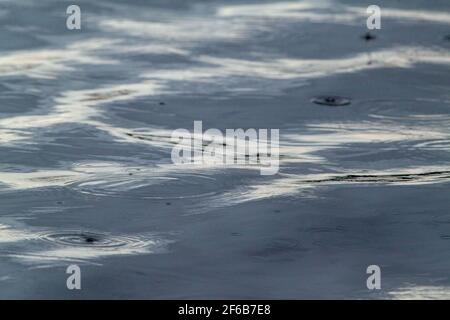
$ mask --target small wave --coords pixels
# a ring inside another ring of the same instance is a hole
[[[309,174],[305,175],[295,174],[282,174],[280,178],[275,179],[268,181],[259,182],[255,181],[244,188],[240,186],[226,192],[210,197],[203,202],[195,205],[190,209],[189,215],[203,214],[214,209],[227,207],[253,201],[261,201],[265,199],[288,197],[314,198],[313,191],[322,186],[329,186],[358,184],[363,185],[387,185],[396,186],[419,185],[445,183],[450,181],[450,170],[438,170],[444,168],[434,168],[434,167],[425,172],[425,168],[416,168],[403,172],[399,169],[390,171],[390,173],[376,172],[344,174],[332,173]]]
[[[354,183],[403,183],[410,182],[414,183],[423,182],[436,182],[440,180],[450,180],[450,171],[436,171],[434,172],[429,172],[405,174],[353,174],[341,176],[337,176],[326,179],[318,180],[304,180],[304,182],[309,183],[345,182]]]

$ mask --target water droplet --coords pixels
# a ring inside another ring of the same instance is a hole
[[[89,236],[85,238],[85,241],[88,243],[92,243],[96,241],[96,239],[92,237]]]
[[[376,36],[372,34],[369,32],[368,32],[361,37],[366,41],[371,41],[376,39]]]
[[[311,101],[316,104],[322,105],[333,106],[343,106],[348,105],[352,102],[349,98],[337,96],[320,96],[313,98]]]

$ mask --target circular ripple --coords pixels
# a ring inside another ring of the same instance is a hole
[[[319,97],[315,97],[310,101],[316,104],[322,105],[333,106],[343,106],[351,104],[351,100],[349,98],[337,96],[317,96]]]
[[[126,236],[114,236],[100,233],[76,231],[65,231],[67,232],[49,233],[42,234],[40,238],[46,241],[60,245],[80,247],[81,246],[103,248],[134,247],[147,246],[148,242],[143,241],[139,238]]]
[[[449,121],[450,119],[449,115],[450,101],[425,99],[378,99],[376,100],[370,100],[362,101],[358,104],[359,110],[367,110],[368,115],[373,118],[391,120],[412,121],[416,123],[419,122],[423,122],[430,123],[430,121],[435,122]]]
[[[174,174],[171,176],[148,177],[142,172],[135,172],[131,176],[128,174],[104,177],[101,177],[97,180],[92,180],[83,182],[76,185],[76,189],[83,193],[98,196],[107,196],[137,199],[180,199],[204,197],[214,195],[223,190],[226,186],[213,177],[199,174]]]

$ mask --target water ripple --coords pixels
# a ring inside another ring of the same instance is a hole
[[[86,230],[46,230],[42,231],[36,228],[31,228],[19,225],[15,223],[12,225],[0,224],[0,243],[3,245],[0,251],[0,255],[11,257],[25,263],[42,264],[48,264],[52,265],[69,261],[76,261],[88,263],[98,263],[94,260],[110,256],[121,255],[131,255],[157,253],[165,252],[167,245],[172,241],[159,235],[153,234],[137,234],[133,235],[104,233]]]

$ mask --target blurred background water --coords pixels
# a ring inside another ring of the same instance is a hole
[[[450,4],[446,1],[377,1],[382,10],[382,29],[370,32],[374,39],[365,39],[368,2],[355,1],[105,1],[76,1],[81,9],[81,30],[66,29],[68,1],[1,0],[0,5],[0,251],[0,298],[445,298],[449,296],[450,181]],[[203,128],[280,128],[280,172],[273,176],[261,176],[257,168],[245,166],[177,167],[171,162],[171,132],[178,128],[193,129],[193,120],[203,120]],[[82,291],[69,291],[66,287],[66,267],[74,262],[82,268]],[[366,268],[373,263],[382,268],[382,291],[369,291],[366,287]],[[352,104],[336,107],[313,104],[312,98],[323,96],[347,97]]]

